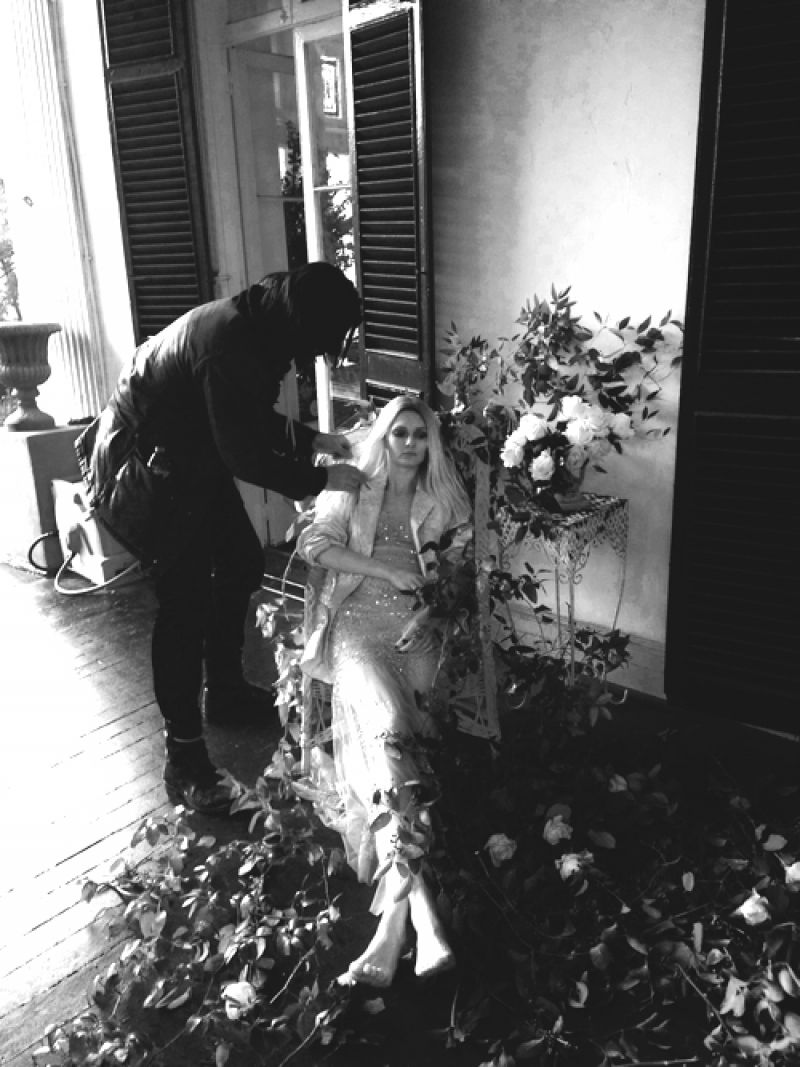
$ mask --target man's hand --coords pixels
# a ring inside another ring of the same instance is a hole
[[[312,446],[314,451],[329,454],[337,457],[346,459],[352,457],[352,447],[350,441],[345,435],[337,434],[317,433],[314,438]]]
[[[329,490],[355,493],[366,480],[365,473],[355,466],[347,464],[336,464],[326,468],[327,480],[325,488]]]

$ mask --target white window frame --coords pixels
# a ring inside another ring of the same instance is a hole
[[[309,260],[323,259],[323,238],[317,193],[320,187],[317,181],[316,158],[312,144],[312,128],[311,103],[308,89],[309,81],[306,60],[306,45],[329,36],[337,29],[342,32],[342,21],[341,17],[296,27],[294,33],[295,75],[296,79],[301,155],[306,168],[303,185],[307,247]],[[319,428],[321,432],[332,432],[334,428],[332,379],[329,364],[323,356],[316,359],[315,375],[317,407]],[[344,93],[343,83],[340,90]]]

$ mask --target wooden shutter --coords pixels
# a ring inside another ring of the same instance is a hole
[[[800,730],[797,678],[800,528],[795,497],[800,481],[800,221],[800,31],[795,0],[709,0],[707,17],[696,196],[687,309],[686,353],[680,412],[667,647],[666,693],[671,703],[690,710],[711,711],[775,728]]]
[[[193,108],[189,60],[190,50],[185,0],[100,0],[104,36],[107,84],[136,337],[138,342],[157,332],[187,310],[212,297],[205,219],[199,179],[200,172]]]
[[[414,392],[433,402],[432,288],[430,266],[427,163],[425,134],[420,1],[351,2],[345,27],[352,119],[351,146],[354,180],[354,228],[358,274],[364,309],[361,343],[362,393],[379,401],[401,392]]]

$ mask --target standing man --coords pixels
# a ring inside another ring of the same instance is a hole
[[[297,499],[329,489],[355,493],[364,477],[353,465],[314,466],[312,452],[323,452],[347,459],[351,450],[344,436],[318,433],[275,412],[282,379],[291,369],[308,370],[318,354],[335,365],[343,358],[362,315],[357,291],[343,273],[328,263],[315,262],[288,272],[273,273],[234,297],[210,302],[190,311],[139,346],[103,412],[75,443],[92,506],[113,535],[141,561],[153,569],[157,607],[152,640],[153,689],[165,722],[166,747],[165,782],[169,798],[205,814],[226,812],[231,801],[210,759],[203,736],[202,707],[207,720],[223,724],[246,719],[273,705],[265,691],[246,682],[241,671],[244,630],[250,597],[263,578],[264,554],[235,485],[235,477]]]

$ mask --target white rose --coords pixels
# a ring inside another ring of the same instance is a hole
[[[624,350],[625,346],[624,342],[617,333],[607,327],[603,326],[595,333],[591,339],[591,347],[597,351],[598,358],[605,362],[610,362],[619,354]]]
[[[588,453],[591,460],[598,460],[604,457],[610,452],[612,447],[606,438],[597,438],[588,445]]]
[[[489,853],[491,861],[495,867],[499,867],[502,863],[511,859],[516,851],[517,845],[515,841],[504,834],[500,833],[491,835],[484,847]]]
[[[796,886],[800,885],[800,861],[796,861],[790,865],[785,867],[785,881],[787,886]]]
[[[504,466],[508,468],[518,467],[522,462],[524,455],[524,448],[510,436],[504,443],[501,453],[501,458]]]
[[[634,436],[634,431],[631,418],[628,414],[622,413],[617,413],[612,416],[610,428],[613,433],[620,439],[626,439]]]
[[[591,410],[589,405],[578,396],[572,395],[564,398],[560,401],[559,418],[569,420],[586,418]]]
[[[588,458],[586,449],[581,446],[575,446],[568,450],[565,460],[565,465],[570,474],[576,477],[579,475]]]
[[[593,439],[594,435],[594,431],[589,420],[584,418],[576,418],[569,422],[565,428],[564,433],[567,439],[571,444],[583,446],[588,445]]]
[[[533,481],[549,481],[553,474],[555,469],[555,462],[549,449],[546,449],[535,457],[529,466],[529,472]]]
[[[543,839],[552,845],[556,845],[562,840],[567,840],[571,838],[573,831],[570,825],[560,813],[547,820],[543,832]]]
[[[543,417],[530,413],[526,413],[520,420],[518,432],[524,434],[526,441],[535,441],[540,439],[548,433],[547,424]]]
[[[228,1019],[238,1020],[255,1006],[257,998],[256,990],[250,982],[242,981],[226,985],[222,990],[222,996],[225,1002],[225,1008]]]
[[[748,899],[734,911],[733,915],[740,915],[748,925],[758,925],[770,919],[770,914],[768,906],[768,901],[754,889]]]
[[[595,434],[603,434],[608,430],[612,422],[613,417],[610,412],[596,404],[591,404],[587,420],[590,424]]]
[[[566,881],[581,872],[584,867],[593,862],[594,858],[591,852],[585,850],[580,853],[567,853],[560,857],[554,861],[562,880]]]

